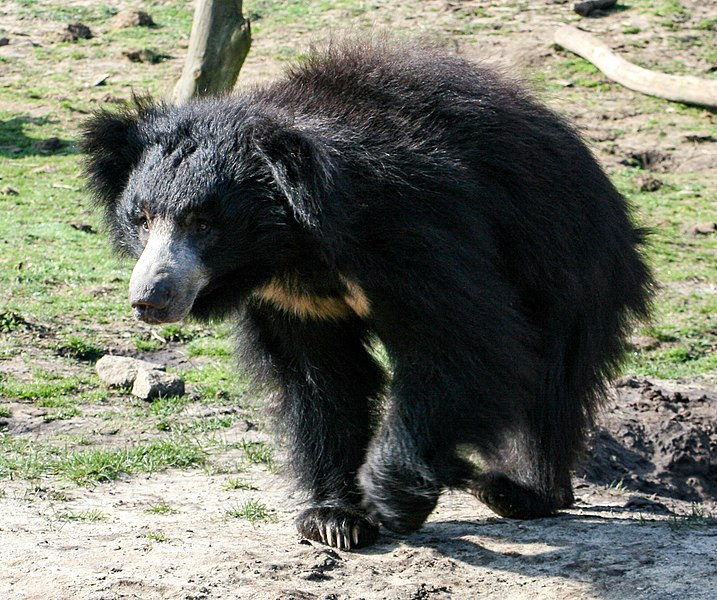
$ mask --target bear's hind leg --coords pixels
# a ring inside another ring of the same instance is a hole
[[[373,404],[383,393],[386,375],[367,350],[368,338],[364,324],[357,318],[347,318],[340,321],[303,319],[260,304],[248,307],[243,332],[249,350],[257,355],[249,357],[267,377],[279,383],[278,419],[285,433],[291,466],[298,483],[308,494],[309,505],[297,518],[297,529],[305,538],[343,549],[350,549],[373,544],[378,536],[378,525],[362,507],[361,495],[356,482],[356,474],[363,461],[372,432]]]
[[[571,478],[576,459],[582,450],[595,408],[603,389],[599,371],[595,367],[599,360],[581,348],[575,328],[571,331],[567,320],[566,332],[561,336],[557,335],[544,354],[542,376],[533,401],[525,409],[510,452],[497,462],[495,470],[475,479],[470,487],[477,497],[500,515],[514,518],[527,519],[549,516],[558,510],[569,508],[574,500]],[[555,330],[561,332],[557,324]]]
[[[408,533],[419,529],[435,507],[442,489],[449,487],[459,487],[474,475],[475,467],[456,454],[456,443],[460,440],[463,417],[458,404],[452,401],[451,378],[437,368],[432,376],[415,367],[406,368],[396,365],[392,391],[392,402],[380,430],[372,442],[365,462],[359,474],[359,479],[364,495],[365,506],[373,516],[388,528],[399,533]]]

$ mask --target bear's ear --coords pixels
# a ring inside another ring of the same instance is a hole
[[[139,161],[144,145],[140,138],[138,122],[143,110],[137,101],[134,109],[127,109],[120,112],[98,111],[84,123],[80,145],[81,150],[85,154],[84,171],[90,188],[95,194],[99,202],[108,207],[116,200],[126,186],[131,170]]]
[[[284,196],[292,213],[298,222],[309,228],[314,228],[318,226],[323,198],[328,194],[332,184],[333,165],[328,152],[320,140],[312,139],[308,134],[290,127],[281,127],[261,136],[257,144],[259,153],[268,167],[278,191]]]

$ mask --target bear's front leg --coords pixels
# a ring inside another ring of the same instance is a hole
[[[364,510],[356,479],[357,471],[363,462],[372,431],[372,402],[380,396],[385,385],[385,374],[367,350],[368,336],[364,324],[354,316],[337,321],[304,318],[288,314],[265,304],[257,303],[247,309],[243,332],[250,359],[262,374],[279,385],[280,393],[278,409],[279,421],[286,437],[291,467],[299,485],[309,495],[309,506],[297,518],[298,532],[305,538],[343,549],[357,548],[374,544],[378,534],[378,523]]]

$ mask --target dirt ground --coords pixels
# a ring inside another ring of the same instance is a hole
[[[405,538],[384,531],[377,546],[355,552],[341,552],[298,538],[292,523],[299,502],[282,475],[258,469],[241,475],[253,488],[245,491],[226,490],[227,475],[212,475],[200,470],[174,470],[86,488],[74,486],[29,489],[26,482],[7,483],[0,505],[4,517],[0,529],[0,597],[18,599],[226,599],[376,599],[407,600],[452,598],[581,599],[712,599],[717,581],[717,522],[706,517],[716,510],[717,471],[715,465],[717,392],[712,388],[626,378],[620,382],[591,443],[591,451],[575,478],[577,504],[557,517],[526,522],[498,518],[467,493],[446,493],[422,531]],[[227,517],[227,507],[258,496],[275,518],[257,525]],[[65,520],[62,515],[94,512],[104,515],[103,521]],[[240,428],[224,434],[228,441],[257,437]],[[166,502],[173,512],[159,516],[147,510]],[[14,419],[13,428],[23,428],[23,417]]]
[[[655,381],[628,377],[618,382],[592,439],[590,453],[576,473],[576,505],[554,518],[523,522],[496,517],[469,494],[447,492],[422,531],[405,538],[384,531],[376,546],[349,554],[299,539],[292,522],[300,502],[283,475],[257,468],[241,476],[251,482],[251,490],[226,490],[227,476],[199,470],[172,470],[89,487],[73,485],[28,487],[28,481],[4,481],[0,505],[0,598],[105,600],[130,599],[413,600],[455,598],[712,600],[717,592],[717,446],[717,380],[714,375],[693,381]],[[717,146],[685,135],[679,111],[668,111],[659,129],[645,126],[654,115],[636,107],[634,93],[617,88],[600,106],[578,106],[555,95],[547,101],[576,120],[607,167],[648,154],[654,171],[708,172],[717,168]],[[552,31],[573,16],[566,2],[523,2],[505,35],[478,35],[473,42],[456,42],[456,49],[465,56],[497,59],[525,76],[554,57]],[[628,11],[584,22],[612,46],[647,67],[668,64],[676,52],[639,17]],[[430,17],[436,29],[446,28],[457,12],[482,2],[424,2],[419,10],[405,11],[405,3],[384,2],[375,17],[377,25],[410,28]],[[240,85],[252,85],[273,78],[281,69],[268,50],[277,40],[257,36]],[[40,415],[26,404],[17,404],[6,432],[40,440],[45,433]],[[226,507],[259,497],[275,518],[256,524],[226,517]],[[50,29],[48,23],[19,21],[6,6],[2,27],[40,39]],[[702,76],[712,67],[685,46],[680,55],[686,68]],[[239,427],[222,433],[228,442],[262,438],[265,434]],[[643,29],[638,36],[650,42],[641,47],[623,46],[625,24]],[[297,24],[282,33],[299,45],[313,38]],[[45,425],[81,433],[89,424],[76,419]],[[683,2],[696,16],[714,16],[709,2]],[[105,520],[66,520],[61,515],[92,513],[103,513]],[[159,515],[146,510],[165,502],[174,512]],[[1,369],[17,372],[25,367],[4,360]],[[515,2],[494,2],[490,5],[509,11]],[[181,51],[171,62],[176,75],[181,68]],[[476,12],[476,24],[496,17]],[[707,293],[715,293],[714,285],[696,282]],[[87,69],[101,73],[104,66],[100,60]],[[712,124],[713,113],[705,112],[705,125]],[[21,44],[12,52],[25,52]]]

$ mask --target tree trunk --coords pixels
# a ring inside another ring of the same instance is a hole
[[[217,95],[230,91],[234,86],[240,70],[250,48],[251,38],[249,21],[242,17],[242,0],[197,0],[191,33],[188,53],[181,77],[175,86],[172,99],[179,104],[197,96]]]

